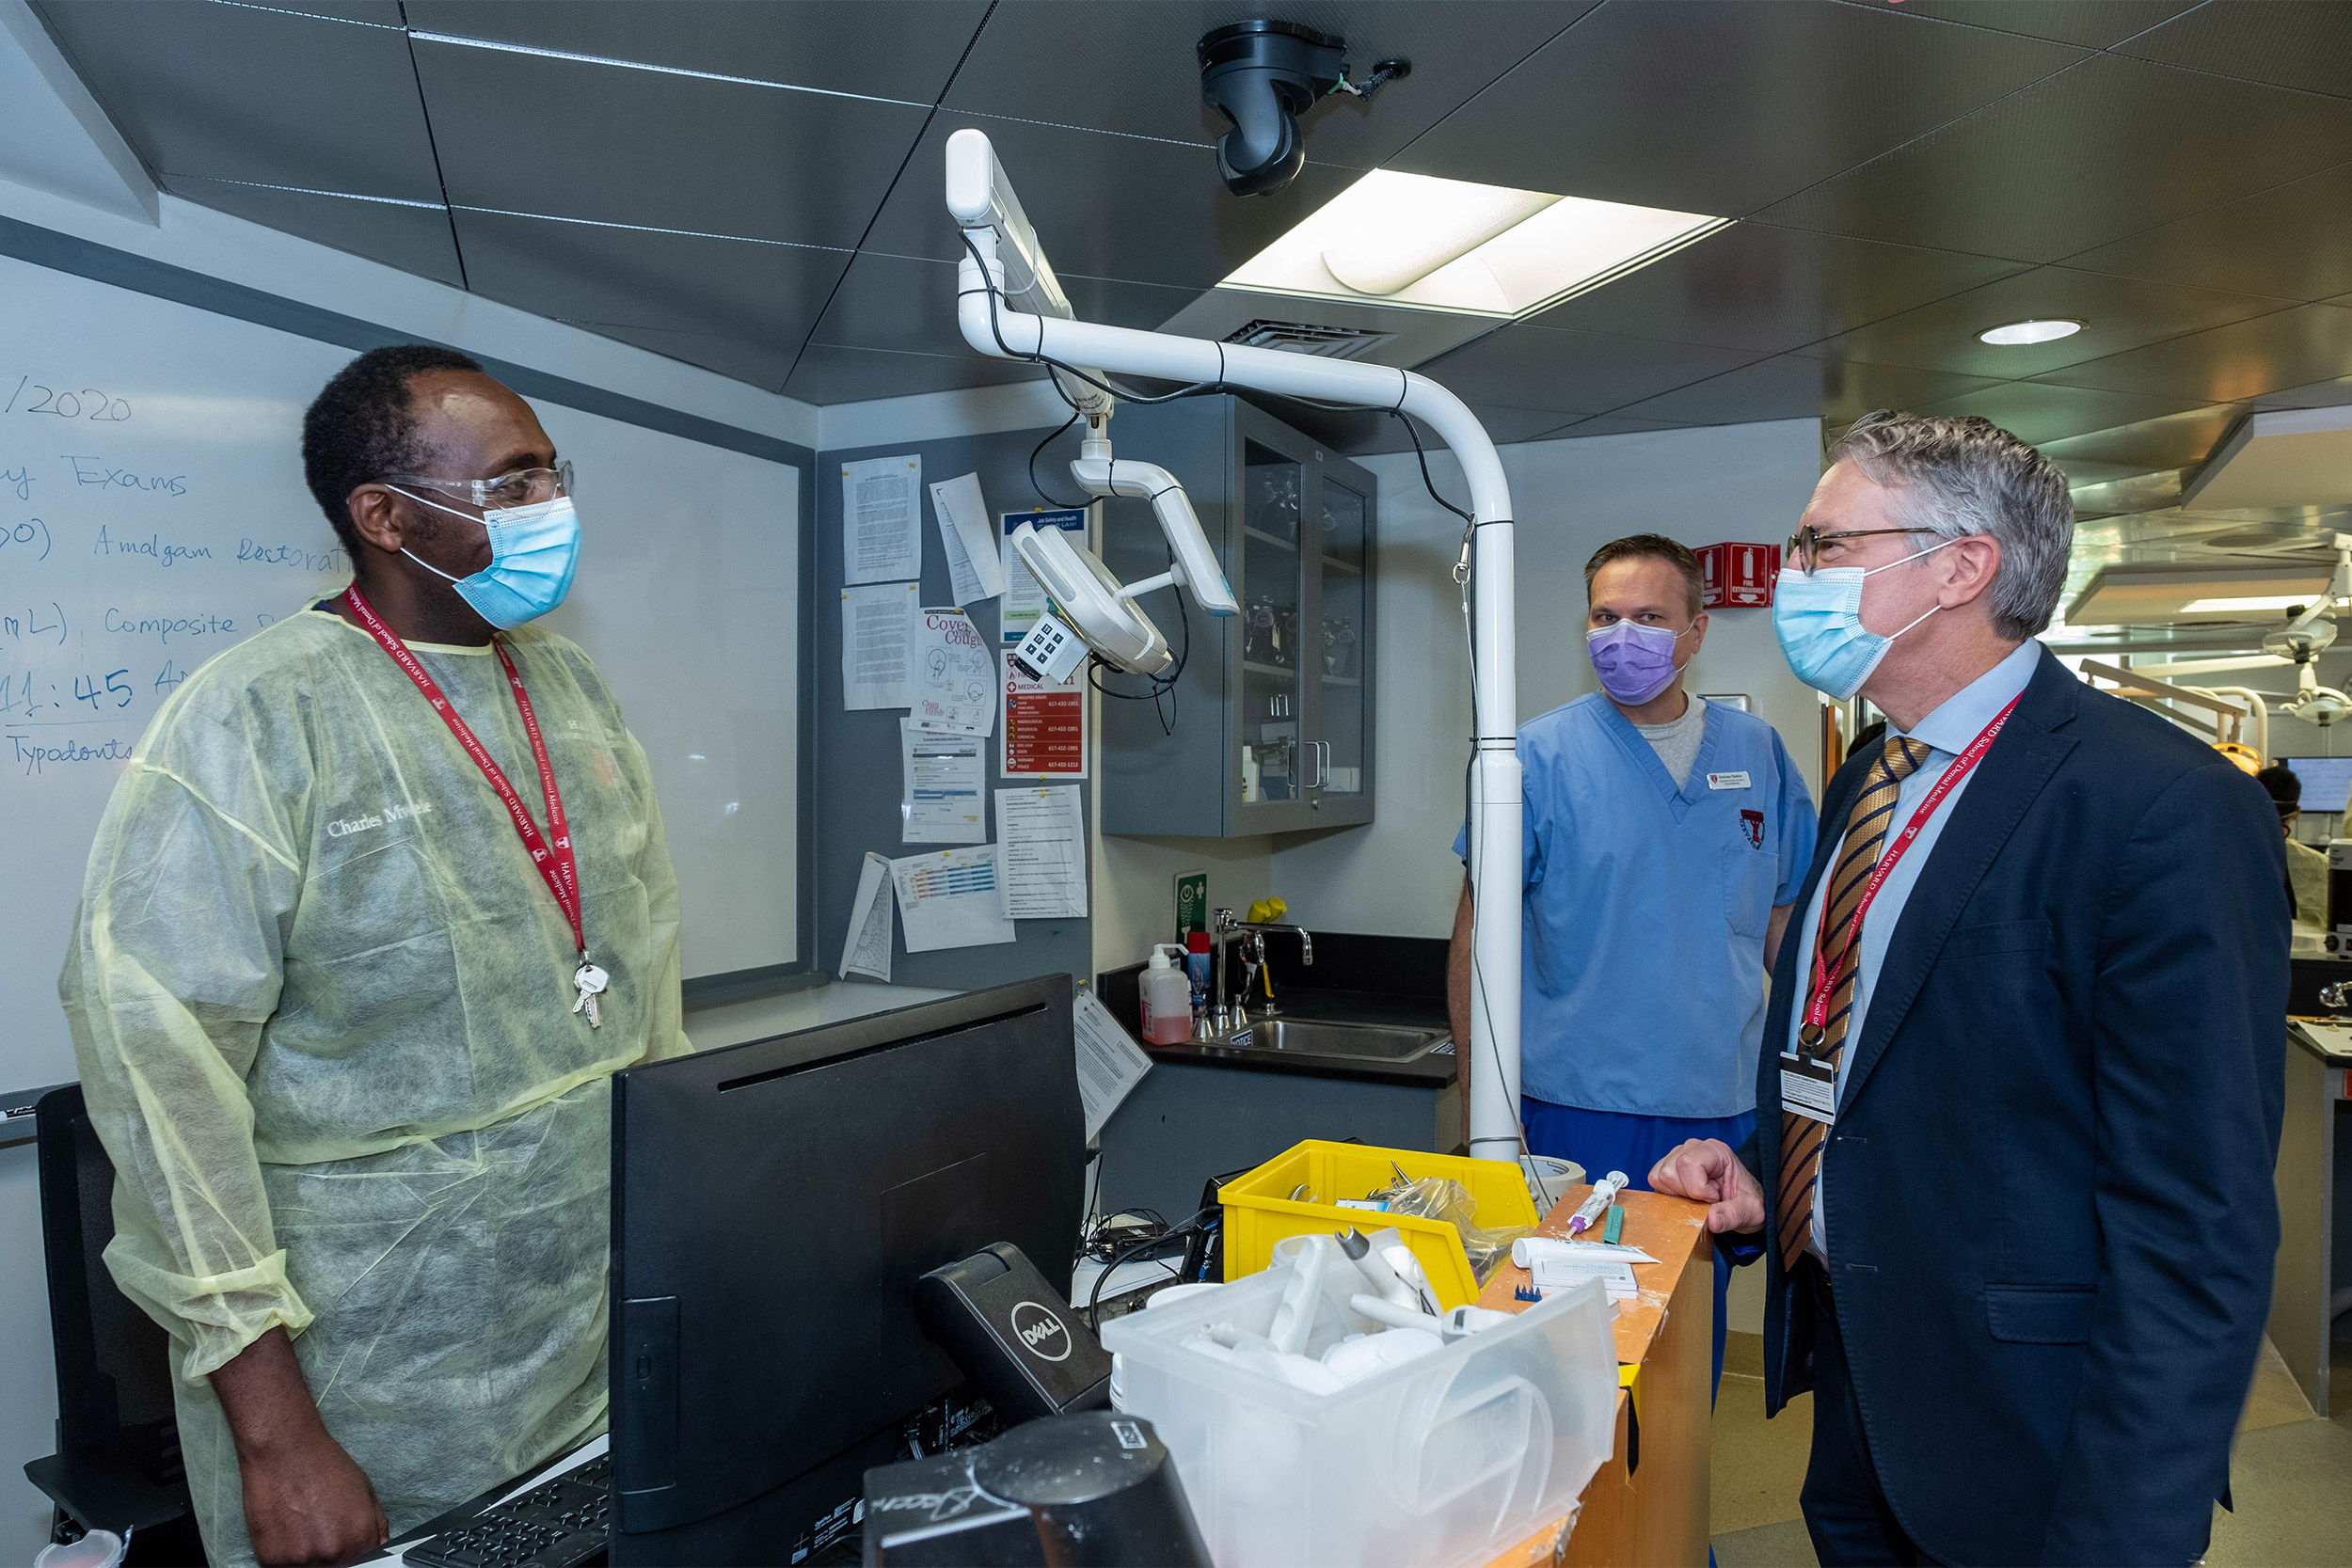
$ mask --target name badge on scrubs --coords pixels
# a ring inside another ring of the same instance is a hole
[[[1825,1125],[1834,1125],[1836,1117],[1836,1067],[1828,1060],[1784,1051],[1780,1055],[1781,1097],[1784,1110],[1820,1121]]]
[[[1710,790],[1723,790],[1744,789],[1751,787],[1751,774],[1743,769],[1735,771],[1710,772],[1706,776]]]

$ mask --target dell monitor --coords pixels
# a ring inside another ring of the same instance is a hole
[[[860,1494],[864,1469],[899,1458],[899,1427],[962,1380],[917,1322],[915,1284],[923,1274],[1000,1242],[1016,1243],[1066,1298],[1082,1211],[1084,1130],[1075,1074],[1070,978],[1056,974],[751,1043],[633,1067],[613,1077],[611,1382],[613,1564],[787,1563],[814,1522]]]

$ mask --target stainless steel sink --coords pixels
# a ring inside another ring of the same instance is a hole
[[[1249,1022],[1220,1039],[1203,1040],[1203,1044],[1237,1050],[1272,1050],[1301,1055],[1407,1063],[1425,1055],[1449,1038],[1449,1031],[1333,1022],[1279,1017]]]

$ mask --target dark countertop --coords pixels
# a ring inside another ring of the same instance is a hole
[[[1297,1020],[1447,1029],[1443,990],[1445,942],[1436,939],[1388,938],[1314,931],[1316,964],[1303,971],[1284,950],[1295,946],[1295,939],[1270,935],[1279,1016]],[[1438,1089],[1454,1079],[1457,1062],[1450,1045],[1407,1062],[1307,1056],[1294,1053],[1198,1042],[1161,1046],[1141,1040],[1137,985],[1141,963],[1098,974],[1096,993],[1145,1052],[1157,1060],[1188,1062],[1234,1069]],[[1285,978],[1303,973],[1332,983],[1319,986]],[[1229,985],[1238,985],[1238,965],[1230,965]]]

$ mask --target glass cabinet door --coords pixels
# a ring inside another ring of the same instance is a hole
[[[1244,441],[1242,572],[1236,590],[1241,602],[1240,800],[1259,818],[1267,815],[1260,803],[1299,801],[1315,773],[1301,733],[1307,671],[1315,668],[1314,641],[1303,619],[1307,603],[1307,550],[1312,548],[1314,529],[1301,525],[1308,483],[1306,465],[1255,441]]]
[[[1309,777],[1326,800],[1359,799],[1367,787],[1369,717],[1369,561],[1366,498],[1327,475],[1320,486],[1319,569],[1320,580],[1319,625],[1308,644],[1310,666],[1317,682],[1316,734],[1310,737]]]

